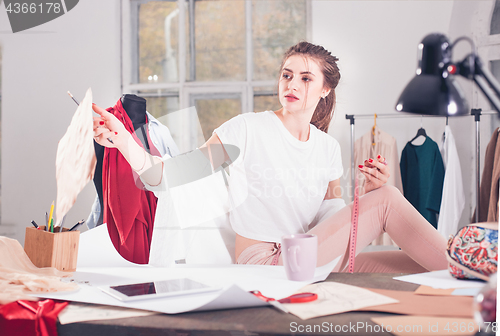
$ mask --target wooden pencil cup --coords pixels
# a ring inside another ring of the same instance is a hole
[[[76,270],[79,240],[80,231],[70,231],[64,227],[62,232],[58,232],[59,227],[56,228],[54,233],[48,232],[41,225],[40,230],[33,227],[26,227],[24,250],[34,265],[38,267],[54,267],[59,270],[71,272]]]

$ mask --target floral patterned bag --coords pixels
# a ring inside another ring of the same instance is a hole
[[[487,281],[490,275],[497,272],[498,254],[498,223],[478,223],[476,224],[471,224],[460,229],[455,236],[450,236],[447,249],[447,258],[449,262],[449,270],[452,276],[458,279],[479,279]]]

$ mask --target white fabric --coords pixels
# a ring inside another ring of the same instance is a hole
[[[205,178],[172,188],[168,188],[168,178],[164,172],[161,183],[157,186],[150,186],[145,183],[146,188],[154,193],[158,200],[150,252],[149,264],[157,266],[171,266],[180,261],[190,264],[228,264],[234,262],[234,247],[235,235],[229,224],[228,215],[228,193],[221,170]],[[166,155],[161,160],[176,159]]]
[[[310,124],[309,140],[303,142],[293,137],[273,111],[257,113],[245,113],[232,118],[214,131],[223,144],[235,145],[241,150],[240,155],[230,167],[229,187],[232,204],[230,215],[231,226],[239,235],[252,239],[270,242],[280,242],[282,235],[307,232],[309,224],[313,221],[323,201],[329,182],[341,178],[343,171],[340,147],[335,139]]]
[[[72,273],[60,271],[52,267],[47,267],[39,268],[35,266],[25,252],[20,243],[16,240],[0,236],[0,305],[19,300],[35,300],[28,294],[61,291],[73,291],[78,289],[78,285],[61,281],[61,277],[71,277]]]
[[[437,229],[447,240],[450,234],[456,234],[458,229],[458,225],[465,203],[465,196],[459,158],[451,128],[447,124],[444,134],[445,138],[440,148],[445,168],[445,173],[442,198]]]

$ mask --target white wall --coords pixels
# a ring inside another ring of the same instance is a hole
[[[0,5],[0,41],[3,53],[2,86],[2,121],[1,217],[0,235],[6,235],[24,241],[24,229],[33,219],[39,223],[44,223],[44,213],[49,210],[51,202],[56,199],[55,158],[58,141],[66,131],[76,106],[66,93],[69,89],[78,100],[83,99],[86,89],[92,87],[95,103],[105,106],[112,106],[121,95],[120,82],[120,0],[107,1],[88,0],[80,1],[76,7],[64,15],[41,26],[12,35],[4,5]],[[93,185],[89,184],[78,198],[75,206],[65,219],[68,226],[87,216],[95,193]]]
[[[43,223],[44,214],[56,196],[55,169],[55,155],[58,141],[64,133],[76,107],[66,94],[69,89],[78,99],[82,99],[86,89],[92,86],[95,103],[104,106],[112,106],[121,94],[120,81],[120,0],[81,0],[75,8],[60,18],[25,32],[12,34],[4,7],[0,5],[0,41],[3,53],[2,86],[2,117],[1,218],[0,233],[23,241],[25,228],[32,219]],[[338,102],[335,120],[330,133],[341,142],[345,169],[349,168],[349,123],[344,118],[345,114],[395,113],[394,105],[402,89],[415,73],[417,44],[429,32],[450,33],[450,27],[454,27],[452,39],[460,25],[454,16],[464,25],[473,19],[467,12],[465,4],[473,7],[472,1],[417,1],[312,1],[312,42],[322,44],[340,58],[342,80],[337,92]],[[381,128],[395,136],[401,149],[420,127],[420,118],[414,119],[382,119],[377,122]],[[68,215],[67,224],[86,218],[95,193],[93,185],[89,184],[79,197],[75,205]],[[472,135],[468,120],[450,120],[453,129],[466,130],[460,154],[463,161],[464,178],[470,180],[469,168],[471,151],[468,141]],[[444,119],[423,119],[423,125],[433,139],[440,139],[444,126]],[[368,131],[373,120],[360,120],[356,122],[356,137]]]

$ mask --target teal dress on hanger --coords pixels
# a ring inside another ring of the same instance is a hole
[[[404,195],[411,204],[437,229],[437,215],[440,209],[445,171],[443,161],[437,143],[427,136],[424,142],[421,146],[414,145],[410,142],[408,142],[402,152],[400,164]]]

